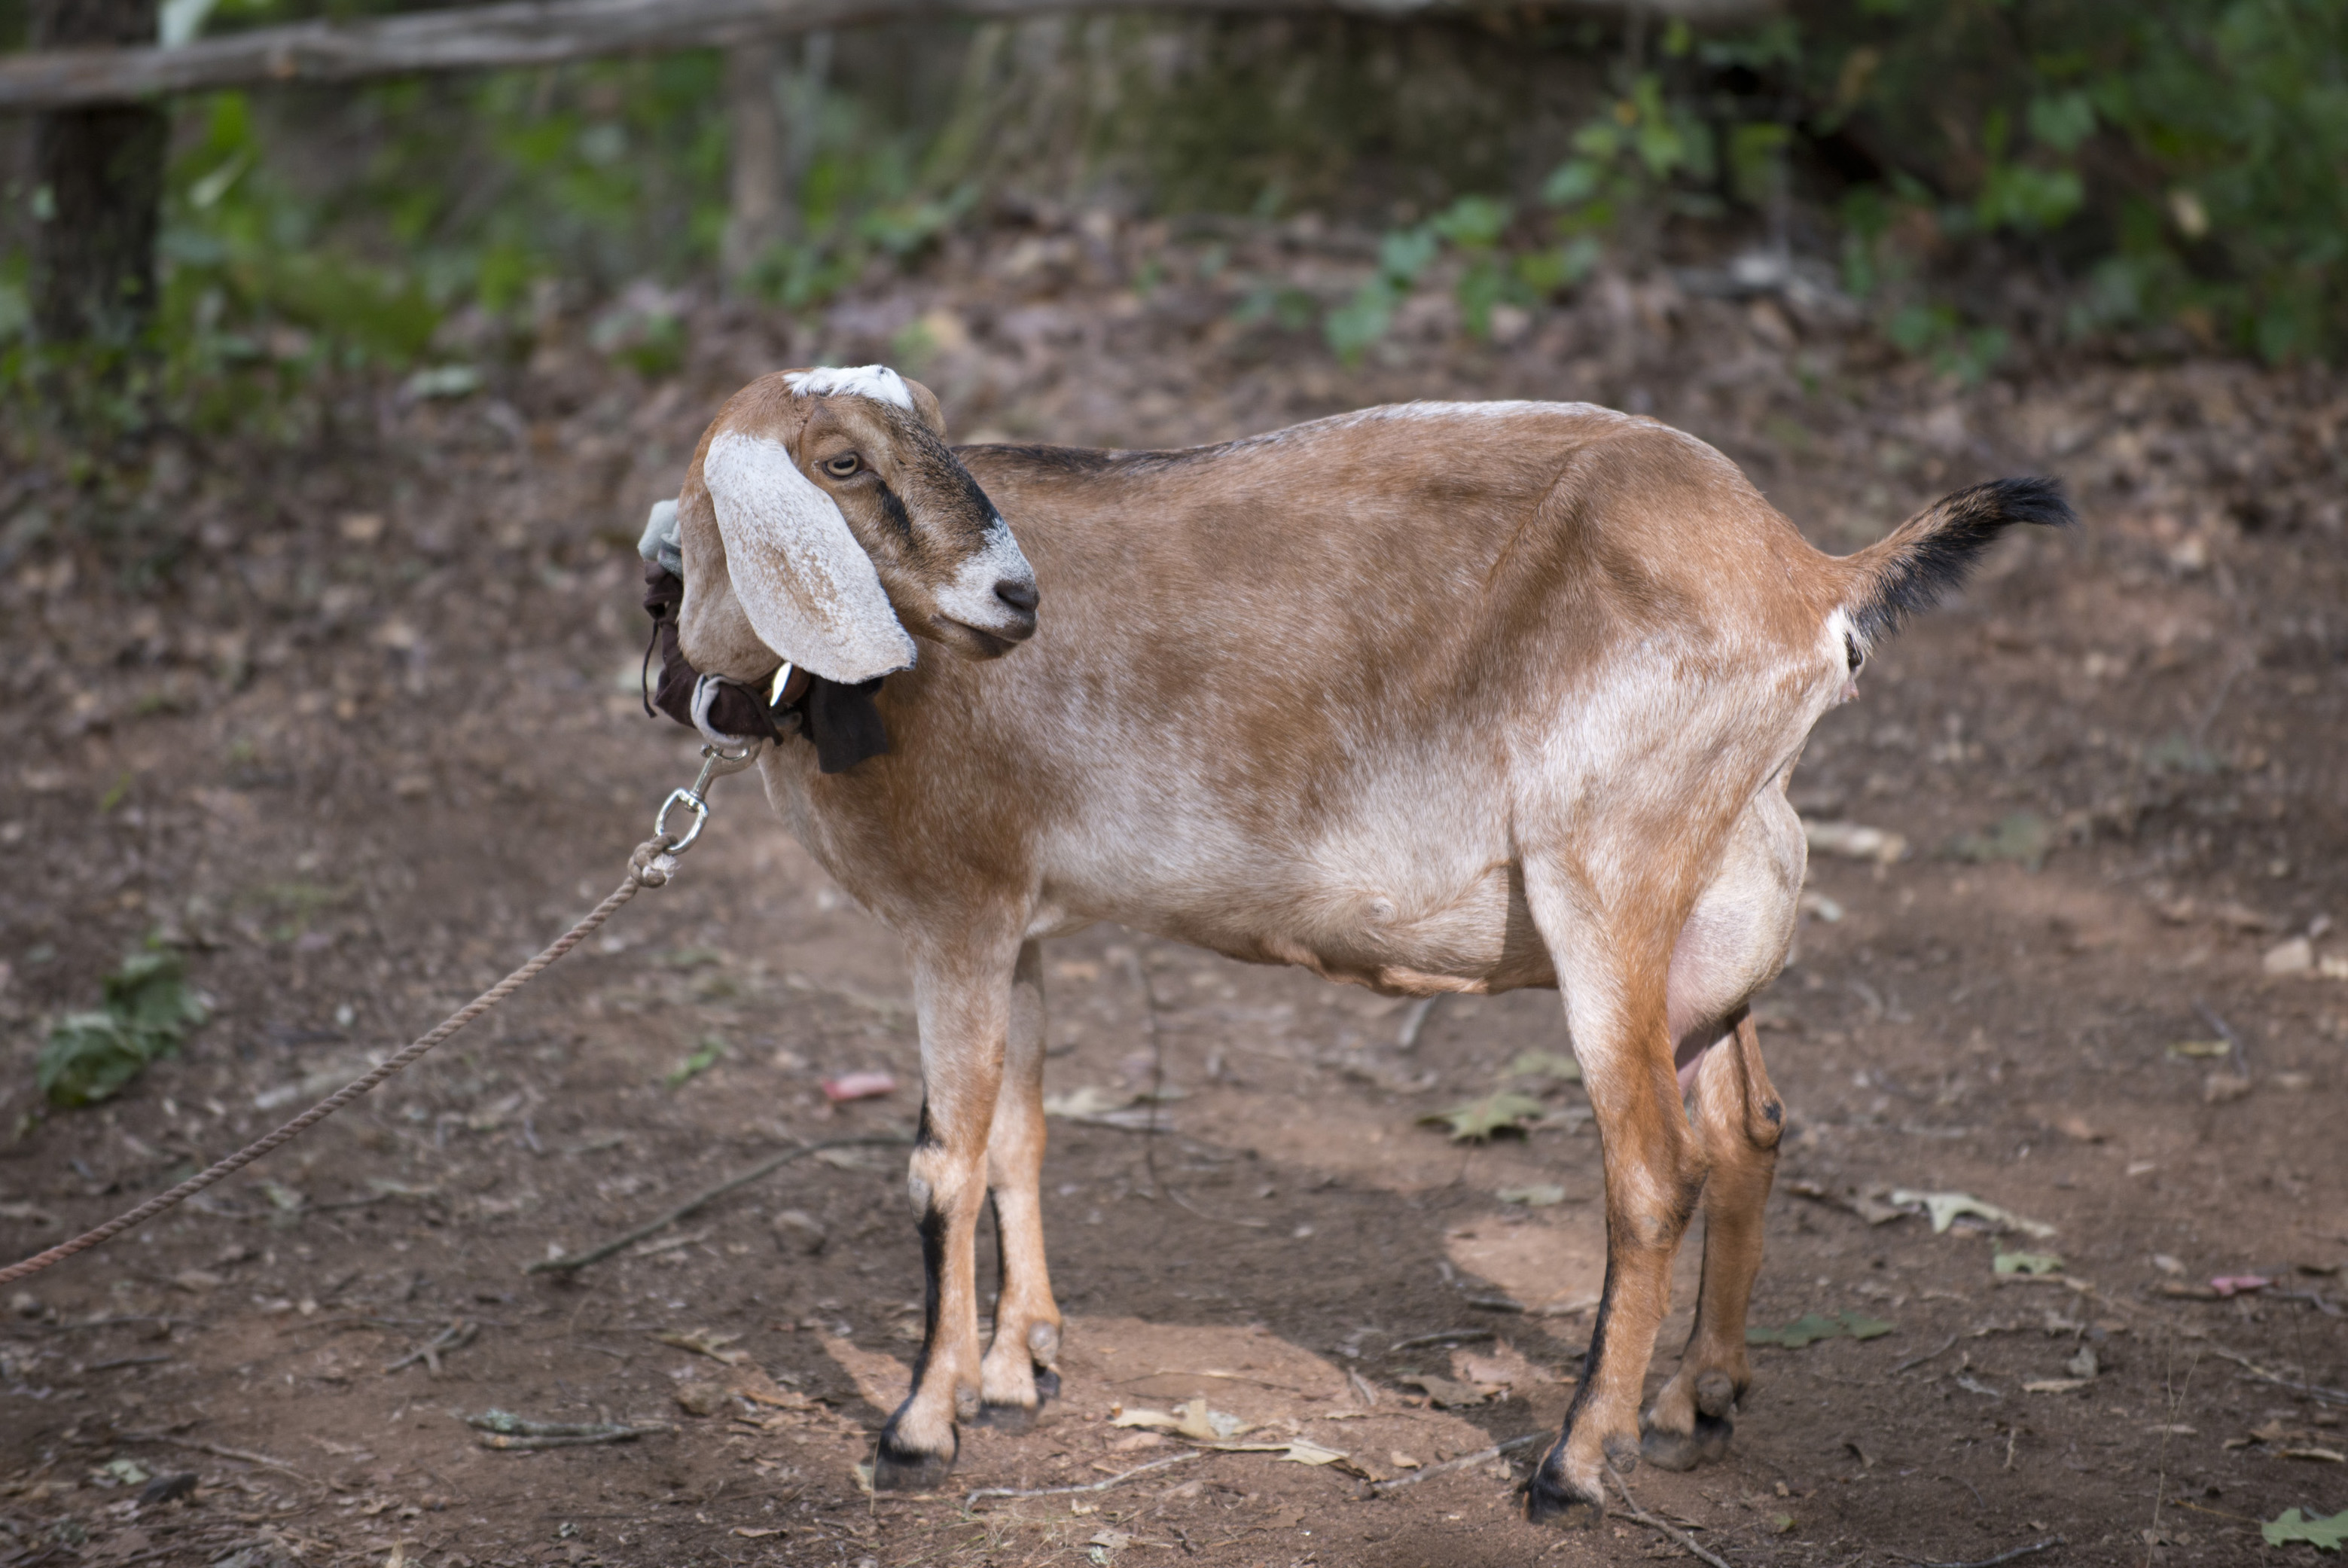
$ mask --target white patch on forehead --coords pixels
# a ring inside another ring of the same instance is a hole
[[[915,645],[898,621],[874,568],[833,500],[800,471],[790,449],[781,442],[727,430],[712,439],[702,471],[713,503],[735,593],[760,640],[782,657],[835,681],[852,684],[914,665]]]
[[[911,413],[915,411],[911,393],[901,375],[881,364],[853,367],[829,367],[787,374],[784,379],[797,396],[808,397],[839,395],[860,396],[892,405]]]

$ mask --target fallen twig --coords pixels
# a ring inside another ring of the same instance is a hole
[[[47,1333],[66,1333],[143,1324],[158,1326],[167,1334],[174,1326],[195,1324],[195,1319],[144,1315],[139,1315],[107,1316],[74,1322],[55,1323],[40,1326]]]
[[[1145,1163],[1152,1191],[1162,1191],[1175,1204],[1200,1218],[1255,1230],[1269,1229],[1269,1220],[1220,1214],[1200,1207],[1159,1177],[1155,1161],[1156,1140],[1162,1130],[1159,1117],[1164,1091],[1163,1041],[1158,1001],[1152,983],[1138,952],[1128,951],[1127,960],[1132,979],[1141,993],[1152,1053],[1152,1073],[1147,1122],[1139,1129],[1148,1140],[1144,1144]]]
[[[873,1136],[824,1140],[800,1146],[763,1161],[749,1170],[704,1191],[674,1209],[601,1245],[582,1253],[534,1262],[525,1266],[525,1274],[569,1273],[592,1265],[695,1213],[704,1206],[801,1158],[832,1149],[857,1147],[907,1146],[912,1140],[899,1136]]]
[[[2235,1072],[2245,1078],[2250,1076],[2246,1047],[2236,1031],[2203,1000],[2196,999],[2195,1006],[2197,1013],[2230,1047],[2230,1061]],[[2226,685],[2230,687],[2234,676],[2229,676]]]
[[[2065,1544],[2065,1538],[2058,1535],[2047,1537],[1987,1558],[1967,1562],[1934,1562],[1895,1552],[1888,1553],[1921,1568],[1988,1568]]]
[[[116,1440],[123,1442],[146,1442],[165,1444],[252,1464],[281,1472],[310,1485],[323,1487],[324,1483],[284,1462],[261,1454],[161,1432],[133,1431],[116,1433]]]
[[[563,1423],[533,1421],[494,1408],[481,1415],[464,1418],[466,1424],[482,1432],[482,1446],[499,1449],[522,1449],[633,1440],[636,1437],[673,1431],[669,1423]]]
[[[1200,1457],[1204,1450],[1195,1449],[1149,1462],[1097,1482],[1038,1489],[981,1488],[969,1492],[963,1503],[966,1509],[981,1500],[1033,1498],[1097,1492],[1107,1490],[1136,1477]]]
[[[1397,1341],[1387,1347],[1389,1353],[1413,1348],[1444,1345],[1457,1345],[1495,1338],[1495,1330],[1478,1328],[1464,1328],[1423,1335]]]
[[[387,1376],[420,1361],[426,1363],[430,1377],[437,1377],[442,1373],[438,1355],[468,1346],[478,1336],[479,1325],[472,1320],[459,1318],[452,1321],[436,1336],[386,1365],[383,1369]]]
[[[1635,1521],[1668,1536],[1692,1554],[1715,1568],[1731,1568],[1725,1560],[1696,1542],[1685,1531],[1647,1511],[1637,1503],[1629,1491],[1622,1473],[1610,1464],[1608,1470],[1612,1476],[1626,1510]]]
[[[2259,1379],[2302,1394],[2321,1402],[2348,1407],[2348,1391],[2307,1383],[2288,1378],[2260,1366],[2240,1354],[2213,1346],[2209,1347],[2211,1354],[2241,1367]]]
[[[1935,1358],[1957,1344],[1959,1336],[1952,1334],[1949,1338],[1935,1349],[1912,1357],[1896,1366],[1893,1369],[1895,1375],[1904,1372]]]
[[[1547,1434],[1536,1432],[1512,1439],[1481,1450],[1389,1480],[1372,1483],[1373,1493],[1381,1496],[1414,1485],[1433,1476],[1472,1467],[1542,1440]]]

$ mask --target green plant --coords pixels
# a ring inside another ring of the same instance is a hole
[[[98,1009],[68,1015],[56,1022],[36,1060],[36,1084],[50,1103],[69,1108],[98,1103],[117,1094],[154,1059],[175,1051],[188,1032],[205,1022],[210,1013],[204,999],[186,984],[184,957],[176,950],[152,938],[102,980],[102,1004]]]
[[[2210,346],[2228,342],[2273,360],[2340,355],[2348,339],[2348,191],[2338,173],[2348,156],[2348,10],[2329,0],[1819,0],[1802,8],[1798,55],[1777,74],[1812,106],[1807,129],[1823,135],[1857,128],[1881,154],[1883,173],[1844,204],[1847,277],[1879,285],[1884,239],[1902,229],[1924,242],[1905,246],[1920,263],[1933,244],[1999,238],[2062,265],[2077,279],[2068,321],[2075,334],[2176,324]]]

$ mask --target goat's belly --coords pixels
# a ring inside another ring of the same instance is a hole
[[[1553,965],[1531,922],[1515,868],[1503,863],[1445,886],[1412,886],[1419,878],[1398,877],[1385,885],[1349,878],[1336,882],[1300,867],[1268,867],[1242,886],[1174,887],[1145,872],[1106,897],[1054,900],[1059,910],[1110,920],[1247,962],[1288,965],[1392,995],[1426,995],[1449,992],[1483,992],[1555,985]]]

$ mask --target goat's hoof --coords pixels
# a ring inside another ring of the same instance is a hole
[[[1690,1471],[1701,1465],[1719,1462],[1726,1457],[1733,1431],[1732,1420],[1698,1413],[1690,1433],[1679,1433],[1654,1427],[1645,1429],[1640,1449],[1644,1459],[1662,1470],[1676,1472]]]
[[[899,1425],[911,1403],[911,1399],[891,1417],[884,1428],[876,1449],[872,1469],[873,1491],[920,1492],[934,1491],[944,1483],[954,1466],[959,1442],[951,1428],[946,1434],[948,1448],[942,1453],[922,1452],[907,1447],[899,1437]]]
[[[1564,1450],[1561,1439],[1538,1462],[1520,1488],[1526,1520],[1535,1523],[1550,1522],[1568,1530],[1587,1530],[1596,1527],[1605,1516],[1603,1498],[1588,1496],[1563,1476]]]
[[[1601,1442],[1602,1450],[1608,1462],[1625,1476],[1634,1472],[1639,1462],[1642,1451],[1640,1442],[1632,1434],[1619,1431],[1608,1435]]]
[[[1056,1370],[1036,1365],[1033,1374],[1038,1398],[1037,1408],[1061,1394],[1061,1379]]]
[[[1025,1433],[1032,1429],[1042,1402],[1040,1397],[1037,1405],[1031,1406],[1005,1403],[983,1403],[975,1418],[976,1425],[1014,1435]]]
[[[1523,1486],[1525,1517],[1532,1523],[1549,1523],[1566,1530],[1581,1531],[1593,1529],[1604,1520],[1603,1501],[1586,1498],[1569,1486],[1555,1482],[1537,1472]]]
[[[872,1472],[872,1486],[875,1492],[931,1492],[944,1485],[954,1466],[956,1456],[893,1451],[893,1446],[885,1437],[875,1456]]]

